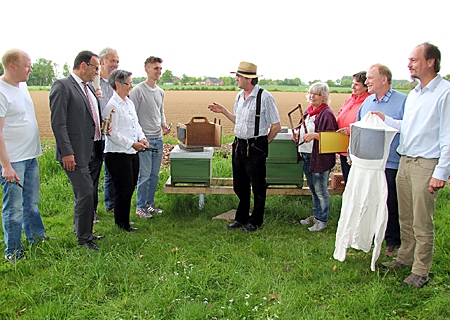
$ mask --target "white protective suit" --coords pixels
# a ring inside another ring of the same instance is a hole
[[[387,184],[385,174],[385,167],[390,149],[390,145],[395,135],[399,131],[387,125],[376,115],[369,112],[359,121],[351,124],[351,133],[349,147],[349,153],[352,165],[342,199],[342,206],[336,236],[335,250],[333,257],[341,262],[345,260],[347,248],[351,247],[368,253],[374,243],[374,249],[372,255],[371,270],[375,272],[375,264],[379,256],[386,229],[388,216],[387,203]]]

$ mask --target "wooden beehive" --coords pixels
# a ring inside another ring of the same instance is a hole
[[[216,118],[214,118],[214,122],[210,122],[206,117],[196,116],[191,118],[190,122],[185,124],[179,123],[177,126],[177,135],[179,142],[179,144],[185,148],[212,147],[220,147],[222,138],[222,128],[219,118],[219,123],[216,123]]]
[[[345,188],[345,182],[343,178],[343,173],[333,172],[331,174],[331,188],[334,190],[344,190]]]

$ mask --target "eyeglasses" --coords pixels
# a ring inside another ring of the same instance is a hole
[[[322,94],[309,92],[307,93],[311,96],[322,96]]]
[[[132,85],[132,82],[123,82],[123,84],[128,85],[128,86]]]
[[[94,68],[97,72],[99,70],[99,66],[94,65],[88,62],[89,63],[85,63],[89,66],[95,67]]]
[[[106,59],[107,59],[113,63],[115,64],[119,64],[119,60],[111,59],[110,60],[107,56]]]

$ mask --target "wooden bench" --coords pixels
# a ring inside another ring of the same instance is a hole
[[[234,194],[233,187],[233,178],[212,178],[210,186],[207,186],[203,184],[183,183],[179,183],[176,185],[172,185],[170,175],[163,188],[163,192],[171,194]],[[269,185],[267,189],[267,195],[311,195],[311,192],[307,185],[305,180],[302,187],[295,185]],[[328,190],[330,195],[339,195],[343,193],[343,189],[333,189],[329,186]]]

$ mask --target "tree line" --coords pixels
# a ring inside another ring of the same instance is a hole
[[[30,86],[50,86],[62,73],[62,76],[68,76],[70,73],[70,69],[68,64],[64,63],[62,70],[59,69],[59,65],[50,60],[39,58],[32,65],[33,71],[30,75],[27,84]],[[184,74],[180,77],[174,76],[171,70],[165,70],[158,82],[160,84],[170,83],[176,85],[198,85],[203,83],[208,77],[192,77]],[[322,80],[317,79],[306,83],[301,81],[299,77],[292,79],[260,79],[259,84],[263,86],[266,85],[303,86],[311,85],[311,84]],[[331,87],[351,87],[352,81],[353,80],[352,76],[344,76],[340,79],[324,81]],[[392,80],[392,87],[395,89],[410,89],[411,85],[410,81],[406,80]],[[222,81],[224,86],[228,86],[235,85],[235,77],[230,76],[216,78]],[[147,77],[134,77],[132,82],[136,84],[145,80]],[[4,73],[3,64],[0,61],[0,75]],[[448,74],[442,77],[450,82],[450,74]]]

